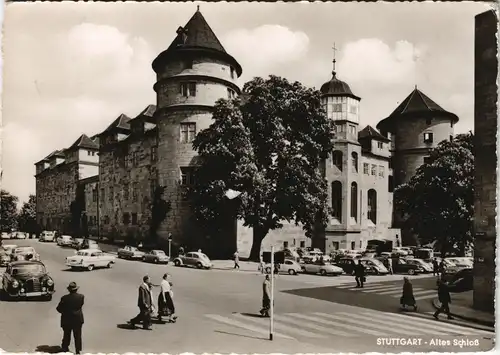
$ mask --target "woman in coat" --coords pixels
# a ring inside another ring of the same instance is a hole
[[[400,301],[401,305],[402,308],[406,310],[408,306],[414,308],[414,311],[418,310],[417,309],[416,301],[413,292],[413,288],[412,284],[408,278],[404,277],[403,293]]]

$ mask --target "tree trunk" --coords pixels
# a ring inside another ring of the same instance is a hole
[[[261,245],[263,240],[267,234],[267,231],[262,230],[261,228],[255,227],[253,229],[253,239],[252,246],[249,258],[250,261],[260,261],[261,252]]]

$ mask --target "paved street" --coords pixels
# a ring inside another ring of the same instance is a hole
[[[267,341],[269,320],[256,317],[261,305],[262,276],[251,272],[188,269],[121,260],[111,269],[95,270],[91,272],[73,272],[66,269],[64,259],[75,252],[71,249],[63,249],[54,244],[16,240],[9,243],[34,245],[55,281],[57,291],[52,302],[0,302],[0,347],[7,351],[18,352],[32,352],[41,346],[55,346],[60,344],[59,314],[54,309],[70,281],[76,281],[85,297],[84,352],[98,353],[151,352],[157,353],[210,352],[262,353],[275,352],[284,353],[329,352],[478,351],[492,349],[494,334],[488,331],[468,327],[462,322],[434,321],[424,309],[420,314],[402,314],[397,311],[398,299],[378,292],[358,292],[344,285],[353,282],[353,277],[323,277],[311,275],[279,275],[276,284],[276,304],[275,341]],[[166,270],[172,274],[176,306],[179,318],[176,324],[155,324],[153,331],[125,329],[124,323],[137,313],[137,288],[145,274],[149,274],[155,283],[159,283],[162,275]],[[422,339],[421,346],[395,345],[381,345],[381,338],[416,337]],[[431,338],[451,341],[459,339],[480,341],[478,346],[467,347],[451,346],[440,347],[430,343]],[[332,283],[322,287],[311,287],[314,280]],[[374,277],[368,280],[371,285],[383,283]],[[390,289],[402,282],[389,279]],[[382,299],[390,300],[380,309],[376,308]],[[420,280],[413,280],[415,286]]]

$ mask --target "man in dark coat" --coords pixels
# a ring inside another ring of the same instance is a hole
[[[71,282],[68,287],[69,294],[62,296],[62,297],[56,309],[61,315],[61,326],[63,330],[63,336],[61,348],[62,348],[62,352],[69,352],[69,348],[72,332],[73,334],[75,345],[75,353],[80,354],[82,350],[82,327],[84,320],[82,309],[84,302],[84,295],[77,293],[78,289],[79,288],[75,282]]]
[[[152,301],[151,288],[152,284],[149,276],[143,276],[143,283],[139,286],[138,299],[139,314],[128,322],[131,326],[135,327],[137,323],[143,322],[143,329],[148,330],[152,330],[151,325],[151,318],[153,305]]]
[[[365,280],[365,269],[363,265],[361,264],[361,260],[358,260],[358,264],[355,264],[355,268],[354,270],[356,283],[358,288],[363,288]]]
[[[444,281],[440,280],[438,280],[438,297],[440,304],[441,302],[441,308],[437,309],[433,316],[436,319],[438,319],[438,315],[442,312],[446,312],[448,320],[449,319],[453,319],[453,318],[450,313],[449,305],[451,302],[451,297],[449,291],[448,286]]]
[[[439,266],[438,262],[436,258],[435,257],[432,261],[433,269],[433,275],[435,276],[436,274],[439,275]]]

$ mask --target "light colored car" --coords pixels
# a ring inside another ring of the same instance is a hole
[[[407,256],[409,254],[408,251],[407,251],[401,247],[394,247],[392,251],[394,253],[396,253],[400,255],[401,256]]]
[[[302,268],[300,264],[293,260],[287,259],[286,259],[283,264],[280,264],[278,269],[278,273],[287,273],[291,275],[297,275],[297,274],[302,272]],[[270,274],[272,270],[271,269],[271,264],[266,264],[265,269],[264,269],[267,274]]]
[[[433,265],[430,263],[424,261],[424,260],[416,258],[412,258],[410,259],[406,259],[406,262],[409,264],[413,264],[421,267],[422,269],[423,267],[424,272],[428,273],[433,272]]]
[[[472,268],[473,266],[473,258],[467,257],[450,257],[445,259],[446,260],[450,261],[458,267],[463,268]]]
[[[6,232],[2,232],[1,234],[1,238],[4,239],[10,239],[10,234]]]
[[[77,249],[79,249],[82,244],[83,244],[84,240],[84,238],[73,238],[72,241],[71,247]]]
[[[208,256],[203,253],[199,252],[189,252],[184,255],[179,256],[173,260],[175,266],[192,266],[196,267],[200,269],[208,269],[212,268],[212,264]]]
[[[28,246],[23,246],[19,247],[16,247],[16,248],[12,250],[11,257],[12,261],[21,261],[25,260],[38,261],[40,260],[39,254],[36,252],[35,248]]]
[[[167,256],[163,250],[152,250],[145,253],[142,259],[144,262],[161,263],[167,264],[170,260],[169,256]]]
[[[73,269],[85,269],[91,271],[97,268],[111,268],[114,263],[116,258],[112,255],[104,253],[98,249],[83,249],[78,251],[77,251],[75,255],[66,258],[66,265]]]
[[[301,264],[302,272],[304,273],[315,274],[319,274],[323,276],[331,275],[335,275],[337,276],[343,274],[343,269],[330,263],[324,262],[322,263],[317,262],[313,263],[305,263]]]
[[[13,244],[4,244],[2,247],[6,252],[8,255],[11,255],[13,250],[18,247],[17,245]]]
[[[60,246],[68,246],[68,247],[72,246],[73,240],[74,239],[70,236],[66,235],[63,235],[57,238],[57,245]]]
[[[365,269],[368,274],[377,275],[385,275],[389,273],[389,271],[384,265],[381,261],[374,258],[361,258],[360,260],[361,264],[365,267]]]
[[[11,236],[12,239],[25,239],[27,238],[26,233],[22,232],[13,232]]]
[[[124,248],[120,248],[117,253],[118,257],[118,258],[129,259],[142,260],[142,259],[145,254],[144,252],[140,251],[137,247],[131,246],[125,246]]]
[[[0,267],[5,266],[6,266],[11,262],[11,258],[10,253],[8,254],[4,249],[0,249]]]
[[[40,236],[39,241],[42,242],[54,242],[55,240],[55,232],[53,231],[43,231]]]

